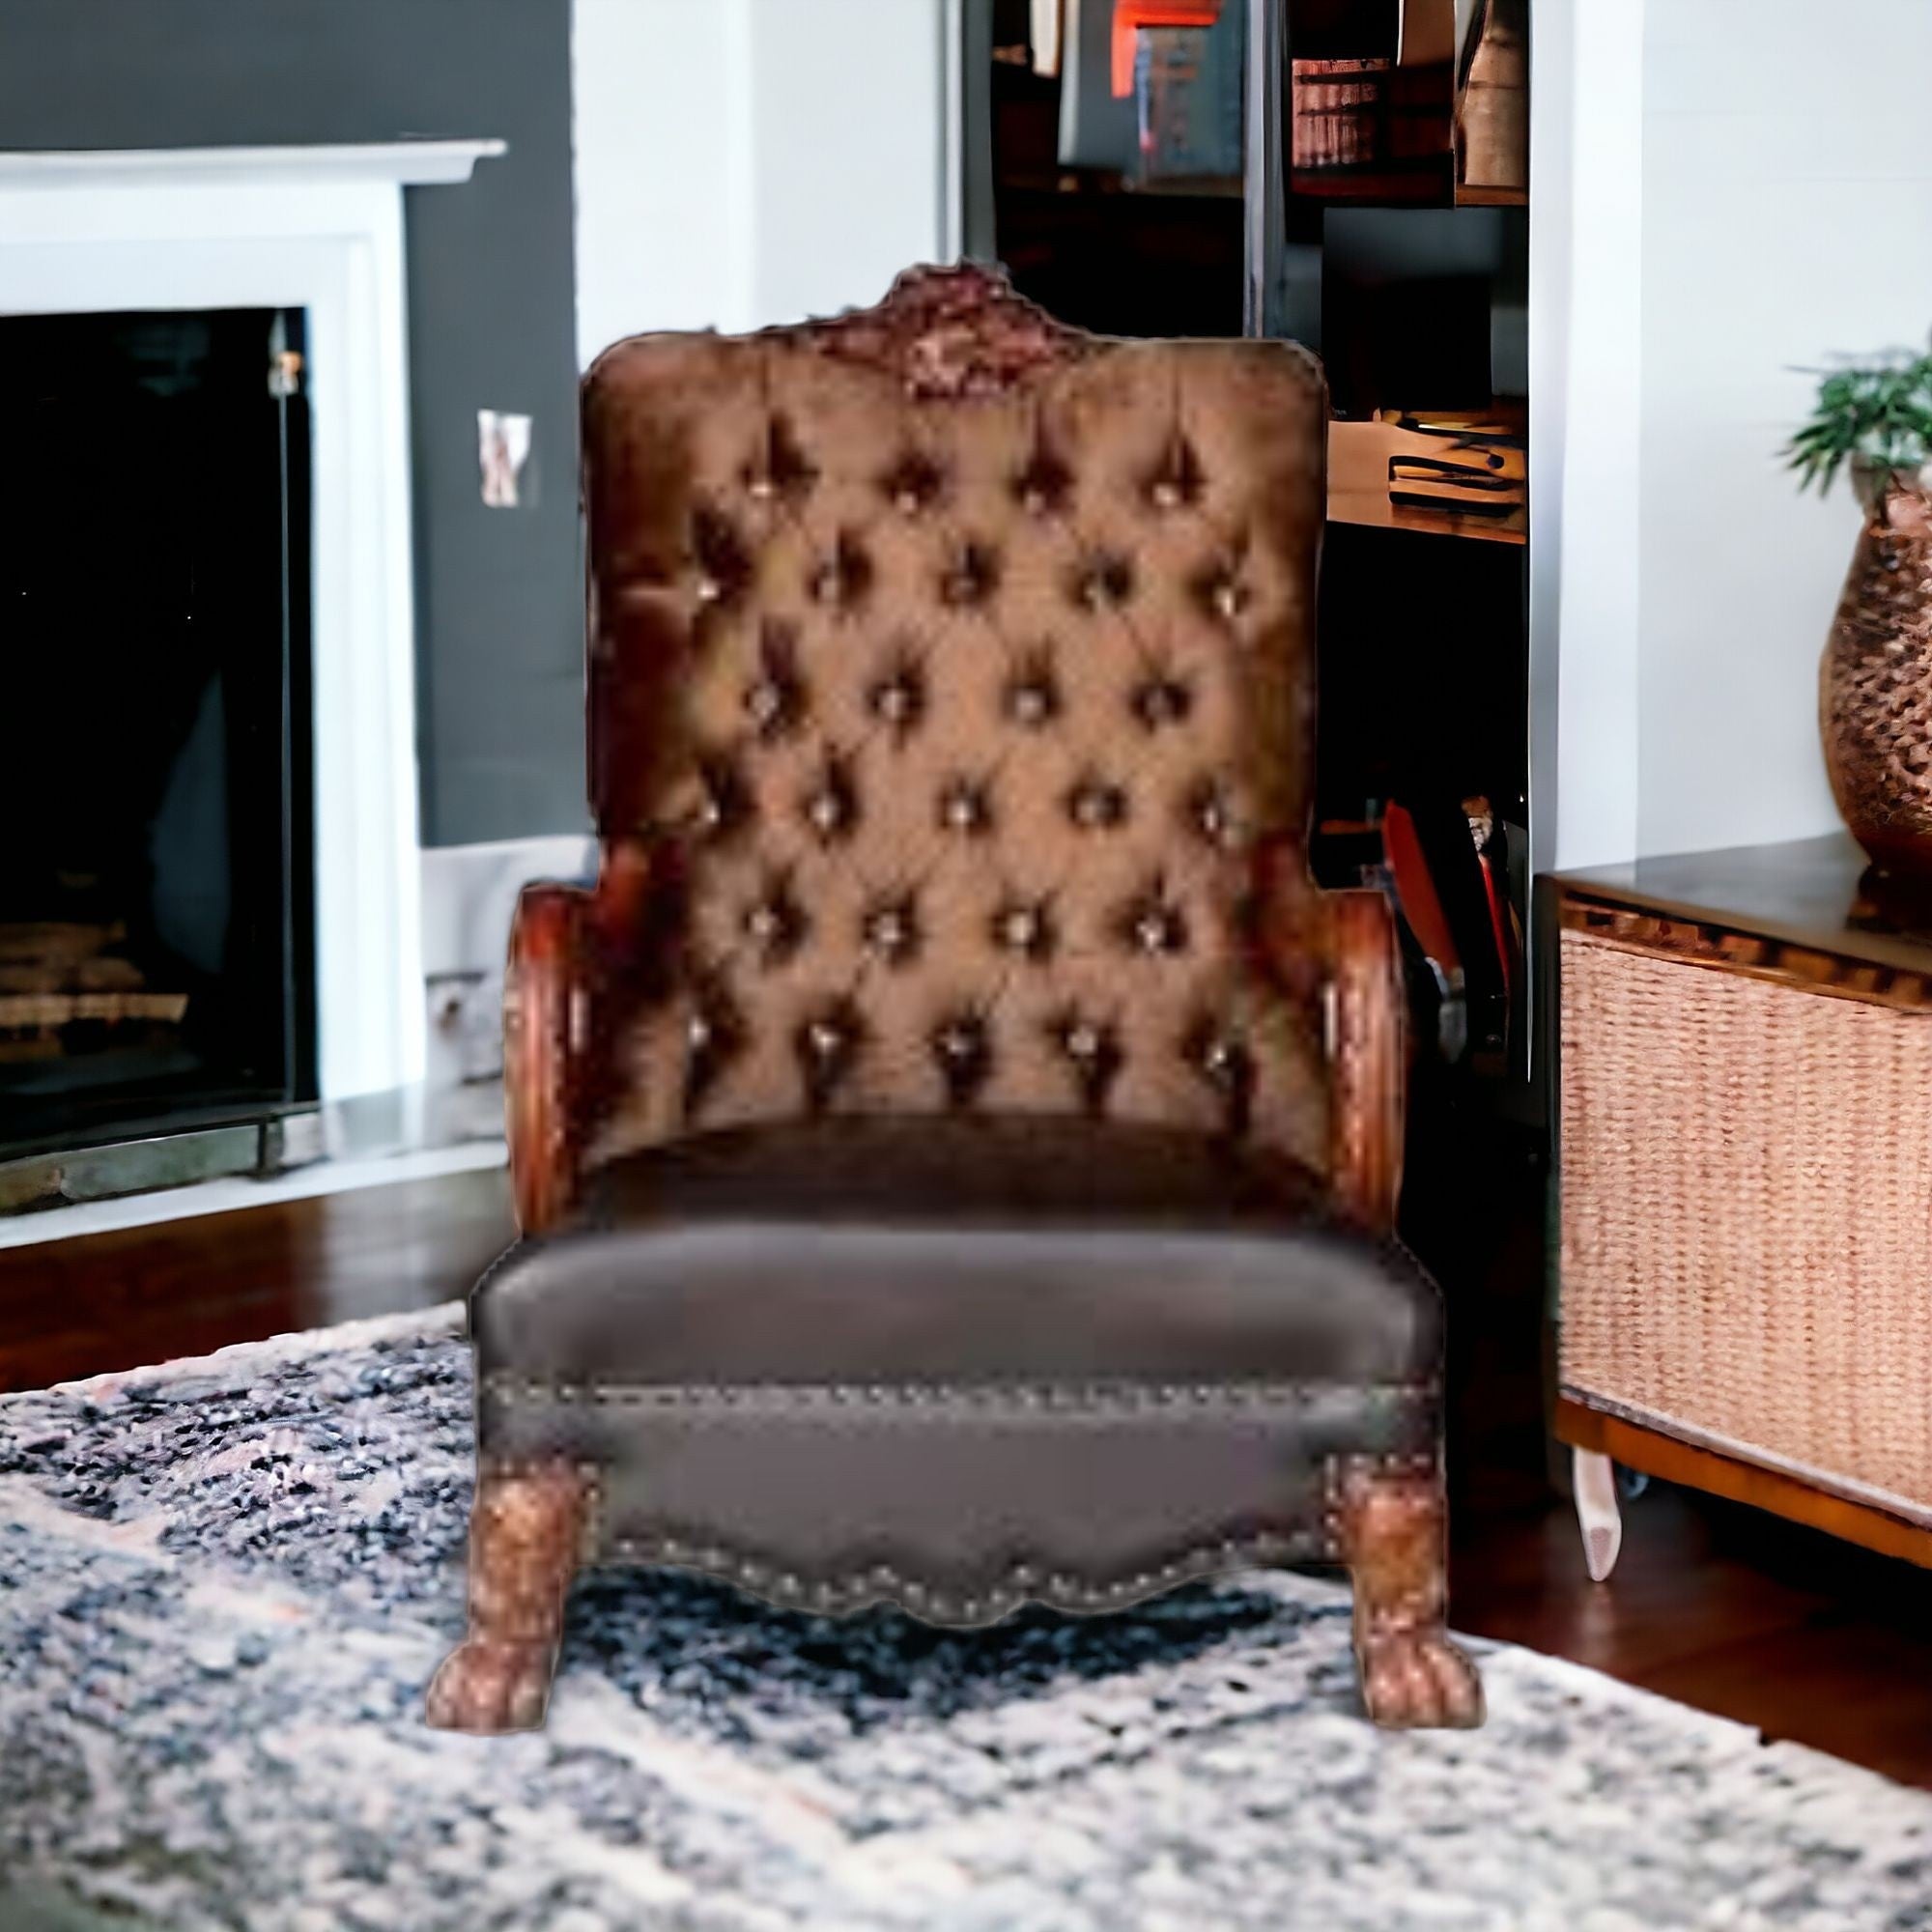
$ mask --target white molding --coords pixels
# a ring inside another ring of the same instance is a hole
[[[256,162],[204,172],[119,167],[128,156],[71,156],[76,168],[0,177],[0,313],[48,314],[134,309],[301,308],[306,312],[311,446],[316,927],[321,1094],[326,1101],[409,1086],[423,1079],[427,1059],[423,986],[403,180],[461,179],[420,174],[430,143],[368,149],[233,150]],[[438,143],[443,168],[464,168],[501,143]]]
[[[382,182],[401,185],[458,184],[469,180],[476,160],[503,156],[508,145],[498,138],[330,145],[120,150],[0,151],[0,189],[21,186],[98,186],[160,181],[185,183],[289,181]]]
[[[1539,0],[1531,51],[1530,379],[1531,395],[1530,684],[1532,864],[1536,871],[1621,862],[1637,854],[1639,760],[1639,464],[1644,0]]]

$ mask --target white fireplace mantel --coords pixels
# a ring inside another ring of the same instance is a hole
[[[311,435],[316,934],[321,1090],[329,1100],[421,1081],[426,1059],[418,800],[403,187],[465,182],[476,161],[505,152],[498,140],[420,141],[346,146],[0,154],[0,314],[233,307],[305,309]]]
[[[367,144],[117,150],[0,151],[0,190],[22,186],[99,186],[170,183],[253,183],[301,181],[382,182],[396,185],[457,184],[469,180],[476,160],[502,156],[507,144],[498,139],[440,140],[427,139]]]

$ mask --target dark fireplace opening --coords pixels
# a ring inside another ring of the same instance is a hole
[[[225,310],[0,317],[0,395],[10,446],[0,469],[0,1156],[271,1117],[315,1095],[309,652],[308,419],[302,392],[300,311]]]

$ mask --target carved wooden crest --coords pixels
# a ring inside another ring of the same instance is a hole
[[[922,266],[902,270],[879,304],[802,325],[794,332],[808,347],[838,358],[869,364],[895,375],[909,395],[922,398],[997,395],[1006,392],[1037,370],[1071,361],[1093,351],[1095,338],[1060,323],[1013,290],[1004,271],[971,262],[951,267]]]

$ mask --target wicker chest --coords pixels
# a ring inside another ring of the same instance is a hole
[[[1593,1573],[1607,1575],[1619,1538],[1609,1461],[1750,1501],[1923,1563],[1932,1563],[1932,940],[1867,894],[1858,848],[1838,838],[1656,860],[1553,880],[1559,1040],[1558,1434],[1576,1449],[1578,1503]]]

